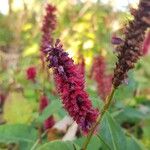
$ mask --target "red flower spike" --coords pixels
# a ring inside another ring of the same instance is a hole
[[[118,62],[116,62],[116,66],[114,70],[114,73],[112,81],[114,88],[117,88],[127,79],[129,70],[134,68],[135,66],[135,64],[139,59],[141,55],[141,51],[143,43],[145,36],[145,34],[147,30],[150,26],[150,12],[149,14],[150,6],[150,1],[148,0],[140,0],[138,8],[135,13],[132,10],[132,13],[134,18],[131,22],[130,20],[128,26],[126,26],[124,34],[124,38],[123,43],[119,45],[116,47],[116,51],[119,52],[117,58],[118,56]]]
[[[98,93],[102,99],[103,100],[105,100],[107,95],[110,93],[111,89],[112,79],[112,75],[106,75],[106,65],[105,58],[103,56],[99,56],[95,58],[94,57],[94,61],[91,72],[92,74],[93,79],[97,82],[97,85]]]
[[[91,128],[93,124],[94,123],[95,123],[99,113],[98,110],[93,108],[92,105],[91,101],[90,101],[87,93],[85,92],[84,87],[84,77],[77,65],[75,65],[72,59],[68,57],[68,53],[64,52],[62,45],[59,40],[57,40],[54,46],[49,46],[49,50],[47,53],[47,60],[49,63],[49,68],[53,68],[55,81],[56,83],[57,89],[60,95],[65,108],[68,112],[71,117],[75,120],[82,130],[84,134],[87,134],[88,132]]]
[[[52,36],[52,32],[53,32],[56,26],[56,18],[55,14],[56,12],[56,8],[53,6],[49,4],[48,5],[47,3],[46,7],[45,11],[46,9],[45,15],[43,20],[42,29],[41,27],[42,33],[41,46],[40,50],[41,48],[41,57],[42,65],[43,69],[45,67],[44,60],[44,53],[43,55],[44,50],[46,50],[51,42],[52,45],[53,41]]]
[[[36,68],[34,67],[29,67],[26,71],[27,79],[32,81],[35,82],[36,74]]]

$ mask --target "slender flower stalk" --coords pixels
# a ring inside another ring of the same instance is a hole
[[[106,102],[101,112],[101,115],[99,115],[96,122],[92,127],[86,139],[81,148],[81,150],[86,150],[88,145],[89,144],[91,139],[93,135],[95,130],[101,121],[105,113],[109,108],[112,101],[113,97],[114,94],[116,89],[114,88],[112,88],[109,96],[106,98]]]
[[[139,6],[138,10],[134,11],[135,12],[131,14],[134,16],[134,20],[130,21],[128,26],[126,27],[125,34],[125,38],[121,44],[117,46],[116,50],[118,53],[118,62],[116,63],[116,67],[114,71],[113,84],[116,89],[120,84],[122,84],[127,77],[127,74],[130,69],[134,68],[134,64],[138,61],[139,57],[142,55],[141,52],[142,44],[144,40],[145,32],[150,25],[150,12],[149,14],[150,6],[150,1],[148,0],[141,0],[139,4]]]

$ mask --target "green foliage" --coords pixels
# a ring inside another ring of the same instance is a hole
[[[11,42],[13,37],[13,35],[11,31],[10,27],[8,23],[8,19],[10,18],[4,18],[6,17],[1,14],[0,15],[0,23],[1,21],[0,28],[0,45],[4,46]]]
[[[37,134],[36,130],[31,127],[26,125],[16,124],[14,125],[1,125],[0,128],[0,143],[18,143],[21,150],[29,150],[34,143],[37,138]]]
[[[129,149],[134,150],[145,150],[145,148],[138,142],[140,141],[136,141],[138,140],[133,137],[127,137],[127,149],[131,150]]]
[[[49,116],[53,115],[53,114],[58,112],[58,110],[60,110],[62,106],[60,101],[56,100],[57,101],[52,101],[44,110],[41,115],[37,118],[37,122],[41,123],[45,122],[43,121],[46,120]]]
[[[80,150],[79,147],[71,142],[67,141],[68,142],[56,141],[52,141],[54,142],[50,142],[43,145],[38,148],[37,150],[47,150],[51,149],[56,150],[61,150],[59,149],[64,150]]]
[[[129,121],[131,123],[136,123],[147,118],[147,115],[146,115],[139,110],[135,108],[127,107],[123,109],[119,114],[119,115],[116,116],[116,120],[120,123],[127,122]]]
[[[3,113],[4,118],[7,122],[8,123],[12,124],[13,123],[24,123],[29,124],[32,120],[32,114],[33,110],[32,103],[28,103],[24,97],[22,97],[22,95],[18,93],[11,93],[7,99],[6,103],[5,101],[4,110],[4,115]]]
[[[93,149],[93,146],[95,150],[99,150],[101,146],[101,140],[100,142],[97,136],[93,136],[88,146],[87,150],[89,150]],[[79,145],[82,145],[83,143],[84,141],[85,143],[86,137],[82,137],[77,139],[73,142]]]
[[[121,128],[120,127],[111,116],[107,113],[104,117],[101,124],[100,129],[100,133],[98,135],[99,139],[103,142],[103,146],[102,144],[103,149],[114,150],[126,150],[126,139],[124,134]]]

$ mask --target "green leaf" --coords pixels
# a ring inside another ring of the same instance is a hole
[[[102,143],[102,147],[104,148],[105,146],[105,149],[111,150],[111,148],[107,143],[107,142],[102,139],[100,135],[99,137],[98,133],[97,136]]]
[[[59,108],[60,110],[62,106],[60,101],[58,100],[54,100],[56,101],[52,101],[44,110],[41,115],[37,118],[37,122],[41,123],[45,121],[43,120],[45,120],[50,116],[55,113],[59,111]]]
[[[143,123],[142,121],[143,125],[143,133],[142,140],[144,144],[147,148],[148,149],[150,149],[150,118],[149,120],[145,120]]]
[[[87,88],[89,89],[87,90],[90,96],[90,98],[94,107],[101,109],[102,109],[103,105],[104,105],[103,102],[96,92],[92,89],[91,88]]]
[[[80,150],[80,149],[76,144],[75,146],[72,142],[68,141],[65,142],[61,141],[52,141],[54,142],[50,142],[43,145],[38,148],[38,150],[51,150],[49,149],[54,150]]]
[[[111,150],[109,149],[114,150],[126,150],[126,139],[124,134],[121,128],[120,127],[111,116],[109,113],[106,113],[102,121],[100,128],[100,132],[98,136],[101,141],[103,144],[102,148],[105,150]]]
[[[12,124],[16,123],[23,124],[29,124],[33,119],[32,112],[33,114],[33,105],[32,107],[31,102],[29,102],[25,99],[21,93],[13,92],[11,92],[7,98],[6,102],[5,100],[4,109],[3,116],[6,122]]]
[[[143,130],[143,137],[147,139],[150,139],[150,119],[143,122],[144,125]]]
[[[34,129],[29,126],[21,124],[16,124],[14,125],[1,125],[0,128],[0,142],[3,143],[19,143],[19,145],[21,148],[21,150],[27,150],[31,148],[31,147],[34,143],[37,138],[37,134],[35,129]]]
[[[123,121],[134,122],[132,123],[137,122],[144,119],[145,117],[146,119],[146,115],[145,115],[139,110],[135,108],[127,107],[123,109],[123,112],[122,110],[118,116],[117,114],[116,120],[120,123],[125,122]]]
[[[117,89],[115,93],[114,99],[118,100],[116,101],[120,100],[120,101],[124,100],[124,101],[128,99],[128,98],[132,98],[134,95],[134,91],[135,91],[137,87],[137,83],[136,82],[133,78],[133,74],[131,71],[129,74],[128,82],[128,86],[123,84],[124,85],[119,86],[121,87]]]
[[[133,137],[127,137],[127,150],[144,150],[145,148],[137,141],[139,140],[137,140]]]

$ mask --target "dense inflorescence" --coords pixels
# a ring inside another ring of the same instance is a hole
[[[27,79],[32,81],[35,82],[36,75],[37,73],[36,72],[36,68],[34,67],[29,67],[29,69],[28,67],[26,71]]]
[[[137,61],[141,55],[141,52],[142,44],[144,40],[145,32],[150,25],[150,12],[149,14],[150,6],[150,1],[148,0],[141,0],[139,4],[138,10],[135,11],[131,13],[134,17],[133,21],[130,21],[128,26],[126,27],[125,32],[125,37],[123,41],[120,45],[117,46],[116,50],[118,53],[118,62],[116,63],[116,67],[114,71],[113,82],[114,87],[116,88],[127,78],[127,74],[130,69],[134,68],[134,65]]]
[[[44,95],[40,97],[40,101],[39,108],[40,113],[42,113],[44,109],[48,106],[49,102],[48,98]],[[55,117],[51,116],[47,118],[44,122],[44,129],[48,129],[52,128],[55,123],[54,118]]]
[[[52,33],[56,27],[56,14],[55,16],[56,11],[56,7],[49,4],[47,4],[45,9],[46,11],[45,10],[45,15],[43,19],[42,30],[41,28],[42,32],[41,47],[41,58],[43,69],[45,65],[44,64],[44,59],[43,50],[47,49],[47,48],[51,42],[52,45],[53,42]]]
[[[111,90],[111,86],[112,82],[111,83],[112,78],[112,75],[106,75],[106,66],[105,57],[101,56],[98,56],[94,58],[92,69],[91,68],[92,78],[96,81],[97,85],[98,93],[102,99],[103,100],[105,100],[107,95],[109,94]]]
[[[84,88],[84,75],[78,70],[78,66],[74,64],[73,60],[67,55],[69,54],[63,51],[62,45],[59,40],[57,40],[54,46],[50,45],[49,50],[47,49],[43,51],[47,54],[47,60],[49,63],[49,68],[53,68],[55,80],[57,88],[58,91],[60,95],[65,108],[68,112],[71,117],[75,120],[85,134],[88,133],[89,129],[90,129],[97,118],[99,113],[98,110],[93,108],[92,105],[91,101],[89,100],[88,95],[85,91]]]

